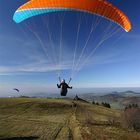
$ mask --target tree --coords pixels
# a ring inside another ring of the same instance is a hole
[[[99,105],[98,101],[97,103],[96,101],[96,105]]]
[[[130,104],[125,107],[125,110],[132,108],[139,108],[138,104],[133,104],[135,103],[131,104]]]
[[[95,104],[95,101],[93,99],[92,104]]]
[[[110,104],[105,102],[106,103],[102,102],[102,106],[109,108],[111,108]]]

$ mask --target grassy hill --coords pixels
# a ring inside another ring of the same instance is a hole
[[[92,94],[84,94],[80,95],[80,97],[87,100],[91,102],[94,100],[96,102],[103,103],[101,102],[106,102],[110,104],[112,108],[117,109],[123,109],[129,104],[138,104],[140,107],[140,94],[138,93],[136,93],[132,91],[127,91],[125,92],[114,92],[103,95],[97,95],[90,93]]]
[[[81,101],[75,101],[71,99],[57,99],[35,98],[1,98],[0,101],[0,139],[19,140],[31,140],[35,139],[48,140],[93,140],[91,139],[100,140],[125,140],[123,139],[130,140],[136,140],[140,139],[140,134],[132,131],[123,129],[120,127],[121,117],[121,111],[119,110],[110,109],[100,106],[94,105]]]

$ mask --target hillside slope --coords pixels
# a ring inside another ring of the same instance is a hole
[[[70,99],[56,99],[34,98],[1,98],[0,101],[0,139],[6,139],[13,140],[11,139],[23,140],[21,139],[28,140],[38,139],[51,140],[90,140],[94,139],[101,140],[121,140],[119,139],[137,140],[140,138],[140,134],[135,132],[127,131],[129,130],[124,130],[119,127],[120,121],[121,111],[117,110],[110,109],[80,101],[74,101]],[[112,120],[115,120],[115,123],[112,124]]]

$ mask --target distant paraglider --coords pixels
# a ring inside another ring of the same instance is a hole
[[[16,88],[12,89],[18,92],[20,92],[19,89]]]

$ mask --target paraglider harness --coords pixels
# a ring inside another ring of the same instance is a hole
[[[60,85],[57,84],[57,87],[60,88],[61,88],[61,94],[60,92],[61,96],[66,96],[67,94],[67,88],[71,88],[73,87],[69,87],[70,81],[71,83],[72,78],[70,78],[68,84],[64,82],[65,83],[61,83],[61,78],[59,76],[59,79]],[[60,86],[65,86],[64,88]],[[64,84],[65,85],[63,85],[63,84]]]

